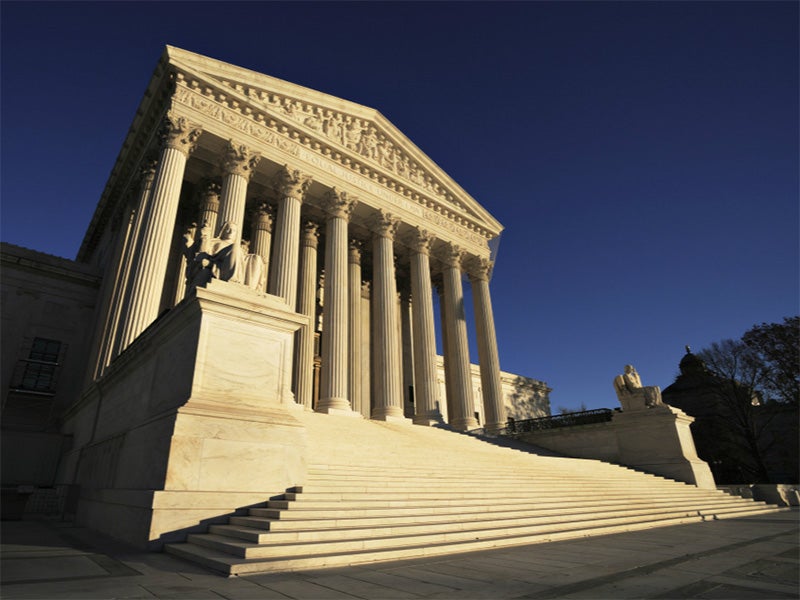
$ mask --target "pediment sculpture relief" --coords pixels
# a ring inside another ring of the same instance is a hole
[[[408,181],[445,200],[456,208],[472,213],[463,204],[448,194],[443,185],[435,179],[391,140],[389,136],[369,120],[266,91],[236,83],[222,81],[224,85],[230,87],[272,110],[283,115],[338,144],[378,164],[383,168]]]

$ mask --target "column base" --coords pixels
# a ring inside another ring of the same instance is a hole
[[[371,419],[372,420],[396,423],[411,423],[411,419],[406,418],[401,407],[393,406],[385,406],[373,409]]]
[[[478,422],[475,418],[467,418],[465,419],[456,419],[452,420],[449,424],[455,429],[463,431],[466,431],[479,428],[480,426]]]
[[[412,420],[414,424],[418,425],[429,426],[434,426],[439,425],[445,423],[441,415],[434,416],[430,415],[415,415]]]
[[[363,415],[357,412],[350,409],[331,407],[318,407],[314,412],[318,413],[325,414],[358,418],[363,418]]]
[[[315,409],[315,412],[329,414],[333,414],[338,411],[343,412],[352,412],[351,404],[347,398],[337,397],[329,397],[325,398],[320,398]]]
[[[484,431],[488,433],[496,433],[506,427],[508,423],[502,422],[497,423],[488,423],[484,425]]]
[[[412,420],[403,416],[389,415],[385,415],[377,416],[373,415],[370,420],[380,421],[389,423],[406,424],[412,424]]]

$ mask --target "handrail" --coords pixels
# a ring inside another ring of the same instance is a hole
[[[606,422],[611,422],[614,410],[606,408],[583,411],[523,420],[509,419],[505,427],[488,433],[482,428],[471,430],[466,433],[474,435],[489,435],[515,437],[519,434],[529,432]]]

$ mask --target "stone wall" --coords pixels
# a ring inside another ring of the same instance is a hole
[[[689,427],[693,419],[680,410],[663,405],[640,410],[616,412],[610,422],[528,432],[518,435],[524,441],[571,457],[596,459],[631,467],[646,472],[710,489],[716,486],[707,464],[697,457]]]

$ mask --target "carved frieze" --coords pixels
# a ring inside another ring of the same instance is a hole
[[[278,120],[228,100],[210,88],[191,87],[184,81],[175,91],[174,100],[207,116],[326,171],[336,177],[353,184],[409,213],[427,221],[469,244],[485,248],[487,240],[493,236],[475,223],[454,213],[448,206],[463,210],[464,206],[450,195],[444,193],[438,183],[432,186],[442,192],[441,197],[447,204],[427,198],[361,163],[354,161],[347,155],[321,143],[312,136],[305,136],[300,131],[281,124]],[[386,165],[393,165],[393,170],[413,183],[431,181],[431,177],[423,173],[415,162],[401,153],[389,140],[372,125],[331,110],[304,104],[294,100],[276,101],[280,97],[260,91],[256,96],[248,95],[282,115],[333,141],[341,139],[341,145],[360,154],[387,169]]]

